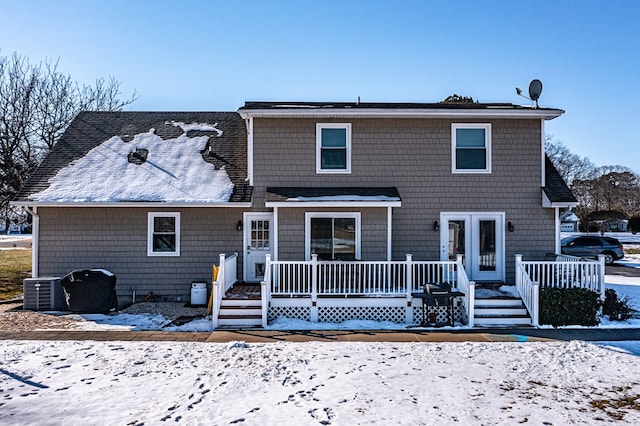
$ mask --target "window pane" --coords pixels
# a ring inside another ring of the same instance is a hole
[[[346,169],[346,149],[321,149],[321,169]]]
[[[355,218],[334,218],[334,237],[333,241],[334,253],[334,258],[345,260],[355,260],[356,247],[355,222]]]
[[[496,221],[492,220],[482,221],[479,221],[479,263],[478,261],[480,271],[496,271]]]
[[[171,233],[175,232],[175,217],[154,217],[154,232],[171,232]]]
[[[478,169],[482,170],[486,169],[486,151],[483,149],[456,149],[456,169]]]
[[[465,223],[464,219],[459,221],[448,221],[448,254],[449,260],[456,260],[458,254],[465,256]]]
[[[317,254],[320,260],[332,260],[332,226],[333,218],[311,218],[311,245],[310,249],[312,254]]]
[[[171,234],[164,235],[153,235],[153,252],[176,252],[176,236]]]
[[[332,147],[337,148],[346,148],[346,129],[342,128],[337,129],[333,128],[322,128],[321,131],[321,138],[322,136],[321,146],[324,148],[328,148]]]
[[[485,148],[485,129],[477,129],[457,128],[456,131],[456,148],[463,148],[467,147],[476,148]]]

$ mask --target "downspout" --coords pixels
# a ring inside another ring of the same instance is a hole
[[[37,213],[37,207],[34,206],[32,210],[29,206],[23,206],[22,208],[30,215],[32,216],[32,277],[38,277],[39,275],[39,217]]]
[[[555,252],[556,254],[560,254],[561,250],[561,227],[560,212],[560,208],[558,207],[554,207],[555,225]]]
[[[546,186],[546,161],[545,140],[545,134],[544,136],[545,128],[545,120],[541,118],[541,176],[541,186],[544,187]]]

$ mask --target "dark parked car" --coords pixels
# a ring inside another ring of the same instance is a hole
[[[561,253],[578,257],[596,258],[600,254],[605,255],[605,264],[610,265],[615,261],[624,258],[623,246],[617,239],[609,237],[593,236],[586,236],[574,235],[562,239],[561,244]]]

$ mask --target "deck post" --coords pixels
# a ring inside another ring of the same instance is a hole
[[[318,293],[318,265],[317,254],[311,254],[311,276],[312,280],[311,285],[311,298],[312,302],[316,302]]]
[[[456,257],[456,288],[460,288],[458,286],[461,281],[461,275],[464,268],[463,263],[463,258],[462,254],[457,254]]]
[[[469,296],[467,300],[469,304],[468,309],[468,327],[474,327],[475,323],[475,314],[474,310],[475,304],[475,281],[469,281]]]
[[[522,284],[521,279],[522,281],[522,278],[519,272],[521,270],[517,267],[522,263],[522,254],[515,254],[515,264],[516,266],[515,271],[516,271],[515,275],[515,279],[516,289],[520,289]]]
[[[261,301],[262,307],[261,311],[262,317],[262,328],[266,327],[268,324],[268,311],[270,296],[270,292],[272,276],[271,271],[272,266],[271,263],[271,255],[266,253],[265,258],[265,272],[264,279],[261,283]]]
[[[405,269],[405,284],[406,288],[407,304],[405,312],[405,322],[410,324],[413,323],[413,316],[412,295],[411,295],[413,288],[413,273],[412,258],[412,254],[406,254]]]
[[[311,254],[311,299],[310,318],[312,322],[317,322],[318,320],[317,295],[318,297],[318,258],[317,254]]]
[[[539,300],[540,283],[536,280],[533,284],[533,316],[532,321],[534,327],[538,328],[540,327],[539,320],[539,316],[540,298]]]
[[[599,254],[598,257],[599,268],[598,269],[598,278],[601,297],[604,301],[605,297],[605,257],[603,254]]]

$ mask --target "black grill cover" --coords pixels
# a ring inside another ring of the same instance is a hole
[[[64,289],[66,302],[70,311],[76,313],[106,313],[117,308],[116,285],[116,276],[109,271],[98,269],[80,270],[72,271],[61,279],[60,283]]]

